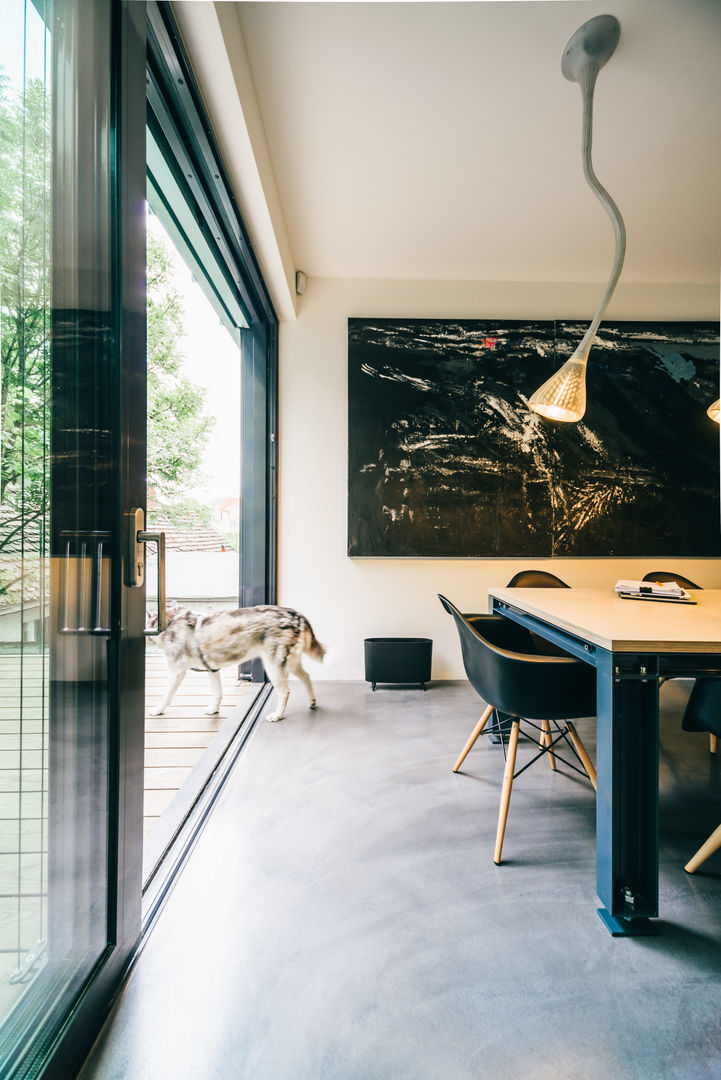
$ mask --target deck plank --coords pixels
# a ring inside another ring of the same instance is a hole
[[[167,668],[163,654],[149,647],[146,654],[146,682],[144,835],[148,836],[185,780],[219,731],[225,719],[247,694],[254,694],[258,687],[244,680],[238,683],[235,667],[224,669],[221,673],[223,696],[219,715],[208,716],[205,712],[211,698],[211,685],[206,671],[192,671],[187,673],[171,705],[162,716],[151,716],[148,711],[162,699],[167,681]]]
[[[255,694],[257,686],[244,680],[237,681],[237,668],[231,666],[221,672],[223,696],[219,715],[209,716],[205,712],[211,698],[211,687],[207,671],[188,672],[171,705],[163,716],[155,717],[148,713],[163,697],[167,680],[167,668],[163,654],[149,647],[146,654],[145,777],[144,832],[149,833],[232,712],[245,696]],[[43,811],[39,802],[42,780],[40,773],[48,768],[47,740],[50,722],[49,663],[47,655],[0,655],[0,751],[4,760],[0,764],[0,813],[4,828],[1,847],[13,847],[13,821],[17,821],[19,780],[18,767],[22,764],[24,789],[23,820],[39,819]],[[28,784],[34,788],[32,796],[28,793]]]

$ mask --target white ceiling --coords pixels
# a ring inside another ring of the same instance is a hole
[[[243,3],[237,5],[294,264],[312,276],[511,281],[602,281],[608,276],[614,248],[610,223],[583,180],[580,163],[581,90],[561,76],[560,58],[568,38],[587,19],[604,11],[618,16],[622,35],[617,51],[599,76],[595,101],[594,163],[599,177],[618,203],[628,228],[625,282],[717,282],[721,252],[721,0],[536,0],[528,2],[459,2],[455,3]]]

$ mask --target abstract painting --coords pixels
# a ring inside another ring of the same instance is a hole
[[[348,554],[357,557],[721,556],[719,489],[719,428],[705,412],[719,394],[718,324],[708,323],[603,323],[588,360],[587,413],[577,425],[552,422],[528,410],[528,397],[569,357],[585,332],[586,324],[564,321],[415,320],[349,319],[349,481]]]

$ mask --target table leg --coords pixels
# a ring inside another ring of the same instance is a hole
[[[606,653],[598,656],[597,709],[597,893],[603,905],[599,914],[612,935],[637,935],[657,932],[656,925],[648,922],[649,918],[658,915],[658,686],[656,657]]]

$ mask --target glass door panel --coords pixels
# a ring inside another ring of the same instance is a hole
[[[122,388],[118,202],[117,54],[120,6],[106,0],[85,4],[67,0],[4,0],[0,58],[0,779],[0,1076],[30,1078],[43,1065],[61,1030],[89,997],[91,983],[116,950],[128,912],[118,910],[118,815],[121,790],[119,663],[126,662],[128,625],[121,561]],[[135,918],[139,926],[140,875]]]
[[[238,607],[241,491],[241,334],[249,327],[235,288],[221,267],[210,229],[193,204],[156,118],[146,132],[147,162],[148,366],[147,501],[149,527],[166,533],[167,602],[200,615]],[[237,666],[222,670],[223,695],[219,713],[207,715],[212,695],[208,672],[188,671],[172,702],[156,715],[168,681],[165,657],[149,638],[146,659],[145,782],[144,801],[144,881],[151,878],[250,707],[261,684],[238,679]],[[151,558],[148,567],[148,608],[152,613],[156,566]]]
[[[47,29],[38,12],[19,3],[8,6],[3,37],[0,41],[0,283],[0,376],[2,391],[0,414],[0,1021],[7,1018],[47,959],[47,880],[49,772],[48,768],[49,652],[46,635],[49,607],[48,498],[49,405],[48,401],[50,288],[48,81],[50,60]]]

